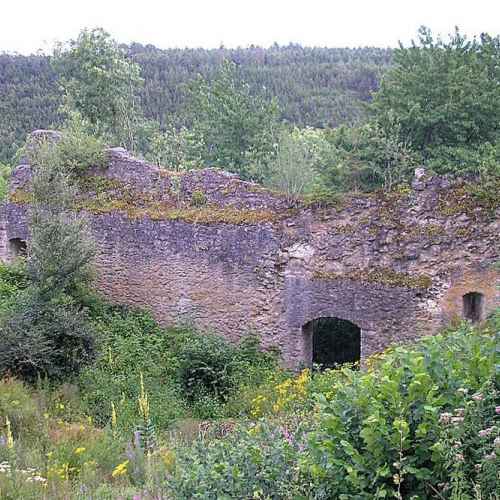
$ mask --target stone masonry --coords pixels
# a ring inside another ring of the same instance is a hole
[[[234,342],[251,333],[258,334],[264,347],[277,346],[290,367],[310,363],[312,339],[305,325],[320,316],[347,319],[361,328],[361,354],[363,358],[392,344],[435,332],[451,320],[464,316],[463,296],[471,291],[482,294],[480,315],[483,320],[500,302],[498,285],[499,233],[499,207],[484,206],[463,181],[431,177],[419,169],[411,189],[388,193],[351,195],[327,207],[300,204],[230,174],[212,169],[191,171],[182,174],[168,171],[133,158],[123,148],[110,149],[108,168],[91,168],[82,183],[82,195],[75,206],[88,216],[99,251],[96,261],[98,289],[112,302],[149,309],[162,325],[190,322],[203,331],[216,331]],[[0,208],[0,259],[13,259],[12,239],[29,240],[28,216],[30,166],[21,164],[13,174],[9,201]]]

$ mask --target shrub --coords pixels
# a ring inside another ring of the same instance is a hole
[[[28,286],[28,281],[26,273],[26,269],[24,260],[18,260],[14,263],[9,265],[0,262],[0,310],[8,299],[9,299]]]
[[[171,339],[181,333],[162,330],[149,314],[138,311],[130,311],[125,308],[113,308],[97,303],[92,306],[92,321],[97,334],[98,356],[96,362],[83,371],[78,381],[87,410],[101,426],[110,422],[114,405],[118,429],[127,435],[134,430],[141,420],[138,403],[141,387],[140,381],[142,376],[148,394],[152,421],[157,428],[164,429],[174,420],[185,415],[186,409],[181,394],[181,389],[176,377],[178,362],[171,349]]]
[[[93,333],[85,315],[69,296],[62,295],[49,302],[40,296],[35,289],[29,289],[22,296],[18,296],[1,323],[0,352],[0,373],[4,374],[9,373],[34,382],[38,376],[47,376],[51,378],[62,379],[73,375],[92,359],[94,348]]]
[[[182,499],[202,498],[209,499],[232,498],[312,498],[309,486],[302,476],[299,465],[301,453],[305,446],[306,434],[306,425],[300,421],[280,422],[259,421],[258,423],[236,429],[233,433],[220,440],[210,441],[200,438],[189,448],[177,448],[175,455],[175,467],[167,476],[165,489],[173,498]]]
[[[77,177],[82,175],[91,167],[104,167],[107,162],[105,151],[105,146],[101,139],[86,132],[84,122],[76,113],[66,122],[66,126],[62,133],[61,140],[56,144],[55,149],[56,161],[69,173]]]
[[[7,195],[8,191],[8,184],[11,172],[11,170],[9,166],[5,165],[0,162],[0,203],[4,200]]]
[[[333,395],[328,399],[322,394],[317,395],[320,408],[319,426],[311,436],[310,473],[316,482],[318,494],[331,498],[347,498],[355,493],[357,498],[409,497],[428,498],[437,490],[442,493],[442,484],[449,482],[453,471],[448,469],[437,453],[435,446],[442,432],[440,417],[443,413],[467,405],[466,393],[472,394],[480,390],[483,384],[493,376],[495,369],[495,343],[498,339],[493,330],[476,331],[470,325],[462,325],[458,330],[422,340],[413,348],[396,348],[386,354],[372,371],[363,374],[344,369],[344,378],[332,387]],[[495,389],[491,389],[492,399],[486,411],[491,417],[496,412],[493,401],[498,395]],[[470,483],[474,478],[470,476],[466,480]]]
[[[42,162],[50,161],[52,167],[76,179],[80,177],[91,167],[105,167],[107,163],[104,142],[97,136],[88,133],[88,125],[78,113],[72,112],[61,131],[30,135],[23,146],[16,153],[15,162],[26,161],[35,169]]]
[[[184,392],[189,402],[199,410],[195,413],[202,418],[212,418],[217,415],[219,411],[223,411],[217,403],[226,403],[230,397],[234,400],[240,392],[243,386],[250,384],[255,384],[265,378],[268,371],[276,368],[276,357],[272,354],[262,352],[259,348],[259,342],[257,338],[250,335],[243,339],[239,345],[230,344],[222,338],[212,334],[194,332],[184,337],[176,349],[176,355],[179,361],[178,376]],[[225,412],[229,416],[233,416],[231,412]]]
[[[94,247],[84,218],[78,216],[70,209],[75,193],[64,167],[60,162],[54,145],[43,141],[31,150],[33,174],[31,184],[33,200],[29,208],[31,238],[28,245],[27,274],[29,287],[6,306],[0,318],[0,374],[10,373],[33,382],[40,375],[59,379],[75,374],[92,359],[94,351],[93,331],[79,302],[92,277],[91,264],[94,254]]]

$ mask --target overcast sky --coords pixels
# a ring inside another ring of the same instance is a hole
[[[456,24],[469,36],[487,31],[491,34],[500,34],[500,0],[181,0],[0,0],[0,51],[30,53],[41,49],[49,51],[54,42],[75,38],[83,27],[103,27],[120,42],[136,41],[145,44],[151,43],[161,48],[176,47],[217,47],[222,44],[228,47],[255,45],[268,46],[275,42],[282,44],[294,42],[310,46],[395,46],[399,40],[407,42],[415,36],[417,28],[423,24],[429,26],[434,32],[448,35]]]

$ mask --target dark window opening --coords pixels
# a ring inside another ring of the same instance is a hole
[[[27,246],[26,241],[23,240],[19,238],[13,238],[9,240],[9,247],[10,255],[14,257],[22,256],[26,256],[27,252]]]
[[[312,363],[318,365],[323,369],[332,368],[345,363],[355,363],[360,361],[361,349],[361,331],[359,327],[352,322],[337,318],[324,317],[313,320],[304,327],[304,331],[311,335],[312,343]]]
[[[463,314],[464,318],[473,322],[477,322],[481,321],[482,317],[483,309],[483,294],[476,292],[471,292],[463,295]]]

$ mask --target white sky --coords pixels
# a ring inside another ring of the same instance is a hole
[[[500,33],[500,0],[181,0],[0,0],[0,51],[31,53],[40,49],[50,51],[54,42],[75,38],[83,27],[103,27],[120,42],[136,41],[144,44],[151,43],[161,48],[176,47],[217,47],[223,44],[228,47],[255,45],[268,46],[275,42],[282,44],[294,42],[310,46],[395,46],[399,40],[406,42],[415,37],[417,28],[424,23],[436,33],[449,34],[457,24],[462,32],[472,35],[486,31],[493,35]]]

